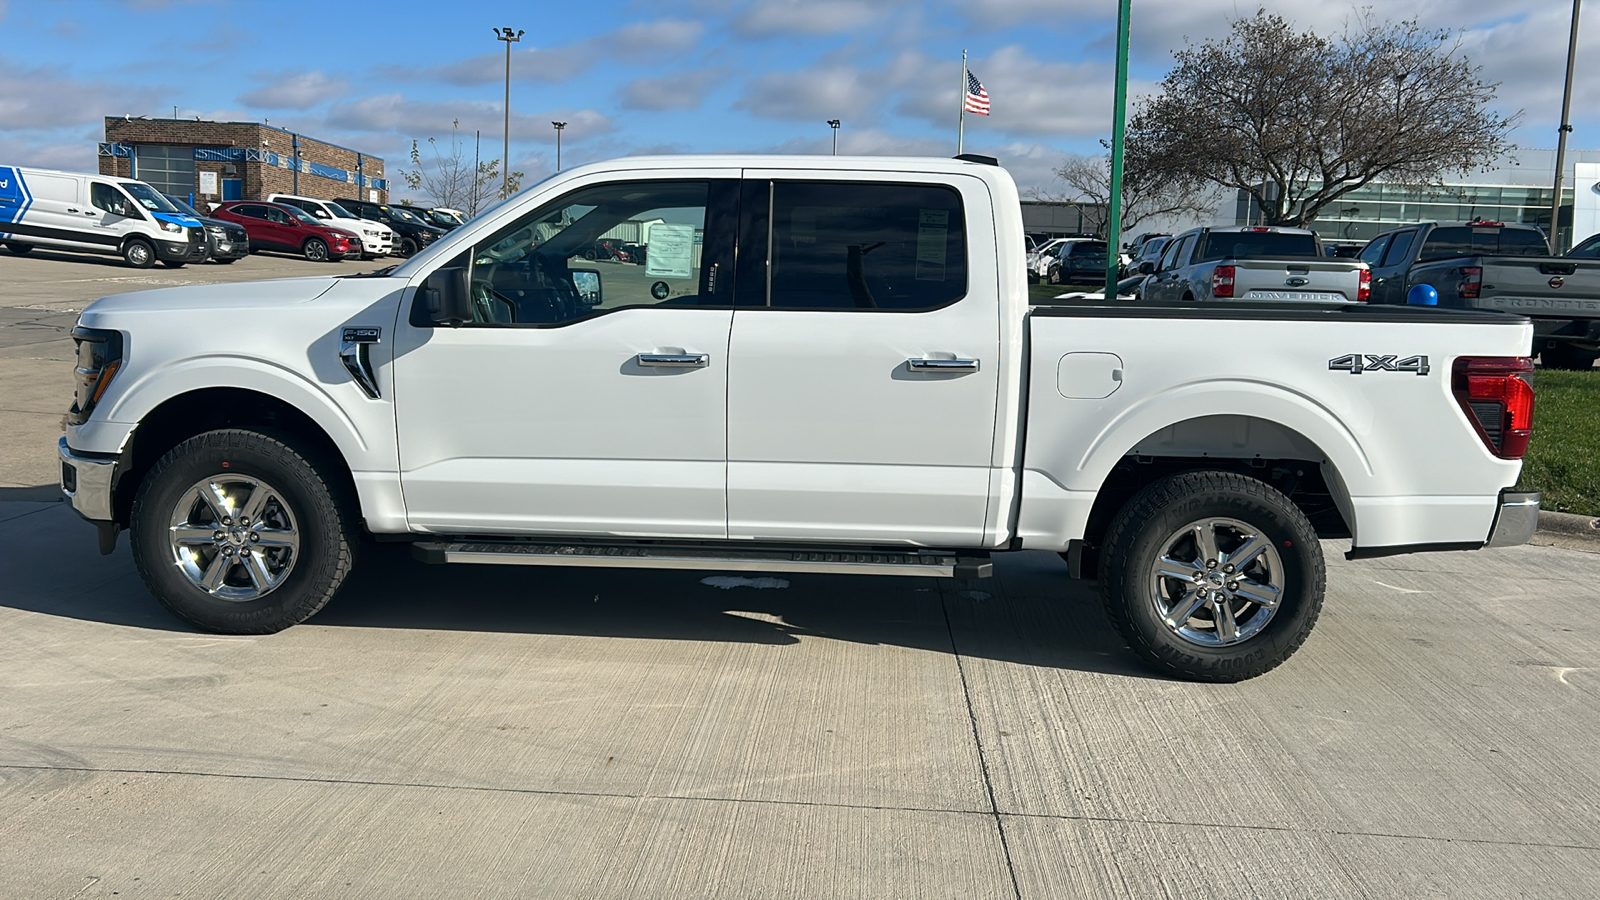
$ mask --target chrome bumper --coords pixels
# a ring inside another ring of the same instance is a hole
[[[58,440],[58,450],[61,461],[61,479],[63,495],[74,510],[90,521],[110,523],[113,518],[112,487],[117,459],[97,456],[79,455],[72,450],[64,437]]]
[[[1491,547],[1515,546],[1527,543],[1537,530],[1541,497],[1540,492],[1521,492],[1501,491],[1500,506],[1490,533],[1486,546]]]

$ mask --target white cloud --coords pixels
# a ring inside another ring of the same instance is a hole
[[[878,98],[869,73],[845,65],[827,65],[800,70],[768,73],[751,82],[734,106],[763,118],[806,120],[859,116],[875,105]]]
[[[338,99],[349,91],[348,80],[328,76],[318,70],[293,74],[286,72],[257,74],[257,80],[263,82],[263,86],[238,98],[239,102],[247,106],[271,109],[291,109],[304,110],[328,101]]]
[[[822,35],[856,31],[870,27],[890,11],[891,3],[862,0],[758,0],[733,19],[732,26],[737,33],[747,36],[764,37],[798,34]]]
[[[321,125],[350,132],[387,133],[418,140],[449,135],[453,121],[458,121],[457,134],[470,137],[474,131],[481,131],[485,138],[501,139],[503,129],[503,112],[499,104],[486,101],[416,101],[399,94],[389,94],[335,104],[329,109]],[[536,113],[517,112],[514,107],[511,119],[510,137],[514,141],[534,141],[554,144],[555,138],[551,120],[568,122],[563,143],[574,143],[612,132],[615,128],[612,118],[594,110],[557,108]]]
[[[644,110],[695,109],[701,106],[707,93],[714,89],[728,74],[719,68],[676,72],[636,79],[621,88],[621,104],[624,109]]]
[[[170,90],[161,86],[135,87],[123,82],[80,81],[67,76],[62,69],[55,67],[23,67],[0,57],[0,128],[38,130],[100,122],[106,114],[154,114],[160,110]]]

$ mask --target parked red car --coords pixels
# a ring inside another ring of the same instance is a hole
[[[260,201],[228,201],[211,213],[216,218],[239,224],[247,231],[251,251],[274,250],[300,254],[311,261],[337,261],[360,252],[359,239],[350,232],[331,227],[302,210],[283,204]]]

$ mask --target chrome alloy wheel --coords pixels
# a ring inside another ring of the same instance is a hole
[[[293,515],[279,490],[258,478],[223,473],[200,480],[183,493],[171,517],[169,539],[173,562],[197,588],[219,599],[238,602],[257,600],[281,586],[298,561],[300,537]]]
[[[1151,598],[1157,614],[1167,628],[1190,643],[1210,647],[1240,643],[1259,633],[1275,615],[1284,591],[1284,567],[1276,547],[1253,526],[1232,518],[1207,518],[1188,524],[1168,537],[1154,566]]]

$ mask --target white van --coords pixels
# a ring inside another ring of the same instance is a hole
[[[267,196],[266,201],[296,206],[333,226],[358,234],[362,247],[362,258],[389,255],[394,252],[395,236],[393,230],[381,223],[361,218],[333,201],[294,195],[277,193]]]
[[[37,247],[121,255],[130,266],[147,269],[158,261],[172,269],[207,258],[208,240],[200,221],[181,212],[153,187],[132,179],[29,168],[0,166],[0,244],[19,256]]]

